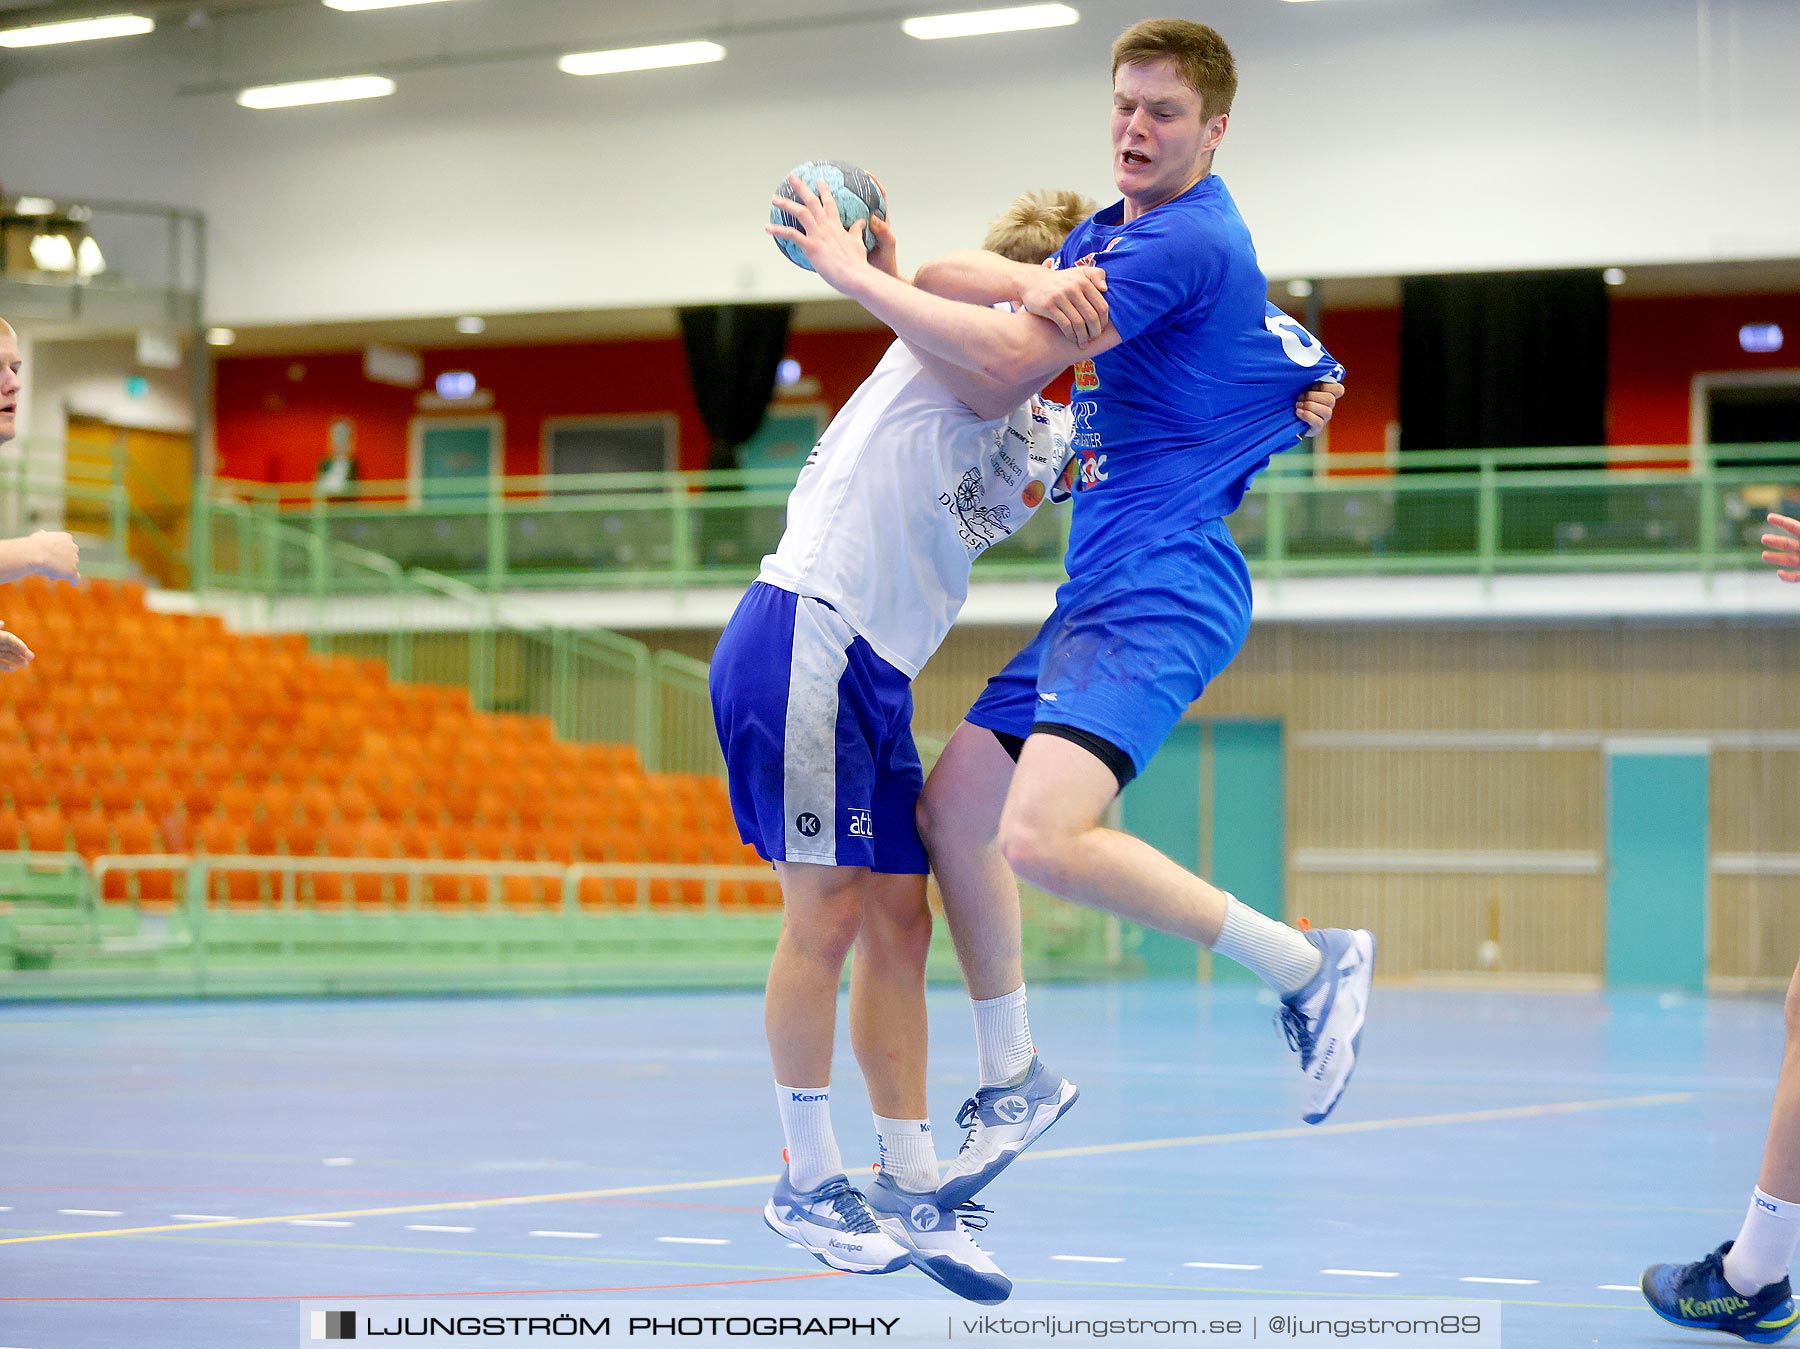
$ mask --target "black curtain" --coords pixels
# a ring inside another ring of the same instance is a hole
[[[1402,284],[1400,415],[1400,472],[1420,471],[1407,464],[1408,450],[1604,445],[1609,297],[1600,271],[1556,271],[1408,277]],[[1474,516],[1434,493],[1406,494],[1401,528],[1408,546],[1435,551],[1474,548]],[[1572,519],[1605,506],[1571,493],[1560,514]],[[1501,544],[1508,548],[1546,546],[1550,538],[1516,536],[1510,521]],[[1534,511],[1535,522],[1517,519],[1518,529],[1553,532],[1556,520]],[[1594,467],[1604,462],[1598,457],[1571,467]]]
[[[724,305],[681,308],[679,314],[692,385],[698,406],[712,439],[711,468],[736,468],[738,447],[754,435],[762,423],[773,394],[777,367],[785,350],[791,307],[780,305]]]

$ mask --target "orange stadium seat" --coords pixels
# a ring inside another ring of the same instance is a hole
[[[23,812],[23,823],[26,845],[29,850],[40,852],[62,852],[68,850],[69,838],[65,819],[60,809],[52,806],[30,808]]]
[[[147,614],[140,587],[95,585],[77,591],[28,585],[8,592],[44,649],[33,669],[0,681],[0,849],[17,841],[51,851],[193,851],[214,854],[516,858],[567,864],[583,860],[733,863],[742,860],[722,782],[702,776],[648,774],[632,746],[564,742],[547,716],[476,713],[465,687],[393,684],[379,659],[313,656],[303,636],[233,637],[216,618]],[[405,898],[405,882],[361,873],[344,878],[313,876],[304,887],[321,903],[386,904]],[[167,904],[181,891],[178,872],[109,875],[106,898]],[[509,877],[497,894],[509,908],[542,908],[560,903],[561,885],[547,878]],[[236,903],[265,903],[280,890],[278,876],[246,873],[217,877],[213,892]],[[433,904],[489,904],[485,878],[440,878],[428,888]],[[583,905],[636,905],[639,888],[629,880],[584,883]],[[657,906],[697,904],[705,888],[696,882],[658,881],[643,892]],[[743,907],[772,904],[773,882],[721,885],[720,903]]]
[[[112,850],[114,836],[105,811],[92,808],[79,811],[67,817],[68,826],[75,850],[90,860]]]

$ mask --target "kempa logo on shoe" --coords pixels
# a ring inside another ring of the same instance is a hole
[[[1019,1124],[1025,1117],[1028,1111],[1028,1104],[1022,1096],[1012,1095],[996,1101],[992,1108],[995,1115],[1008,1124]]]
[[[914,1207],[910,1214],[910,1218],[913,1225],[923,1231],[930,1231],[935,1229],[939,1222],[939,1211],[934,1205],[921,1204]]]
[[[1733,1295],[1720,1298],[1702,1300],[1683,1298],[1678,1303],[1682,1316],[1694,1319],[1734,1314],[1751,1307],[1750,1301],[1740,1296]]]

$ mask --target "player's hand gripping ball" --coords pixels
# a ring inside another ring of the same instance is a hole
[[[859,167],[839,161],[807,161],[796,167],[792,173],[816,193],[821,179],[835,200],[844,226],[849,229],[855,221],[874,217],[885,221],[888,215],[885,195],[877,179]],[[792,240],[776,237],[774,243],[795,264],[809,271],[814,269],[799,247]],[[801,222],[774,206],[770,206],[770,223],[789,226],[804,233]],[[784,176],[776,194],[796,201],[793,189]],[[865,226],[861,237],[866,249],[872,250],[876,243],[873,232]]]

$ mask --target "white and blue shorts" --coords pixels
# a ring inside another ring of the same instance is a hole
[[[909,677],[879,656],[830,604],[758,581],[747,591],[721,636],[711,664],[710,687],[716,727],[727,765],[730,799],[742,839],[770,861],[865,867],[879,873],[924,875],[929,867],[914,815],[924,778],[911,730],[912,702]]]

